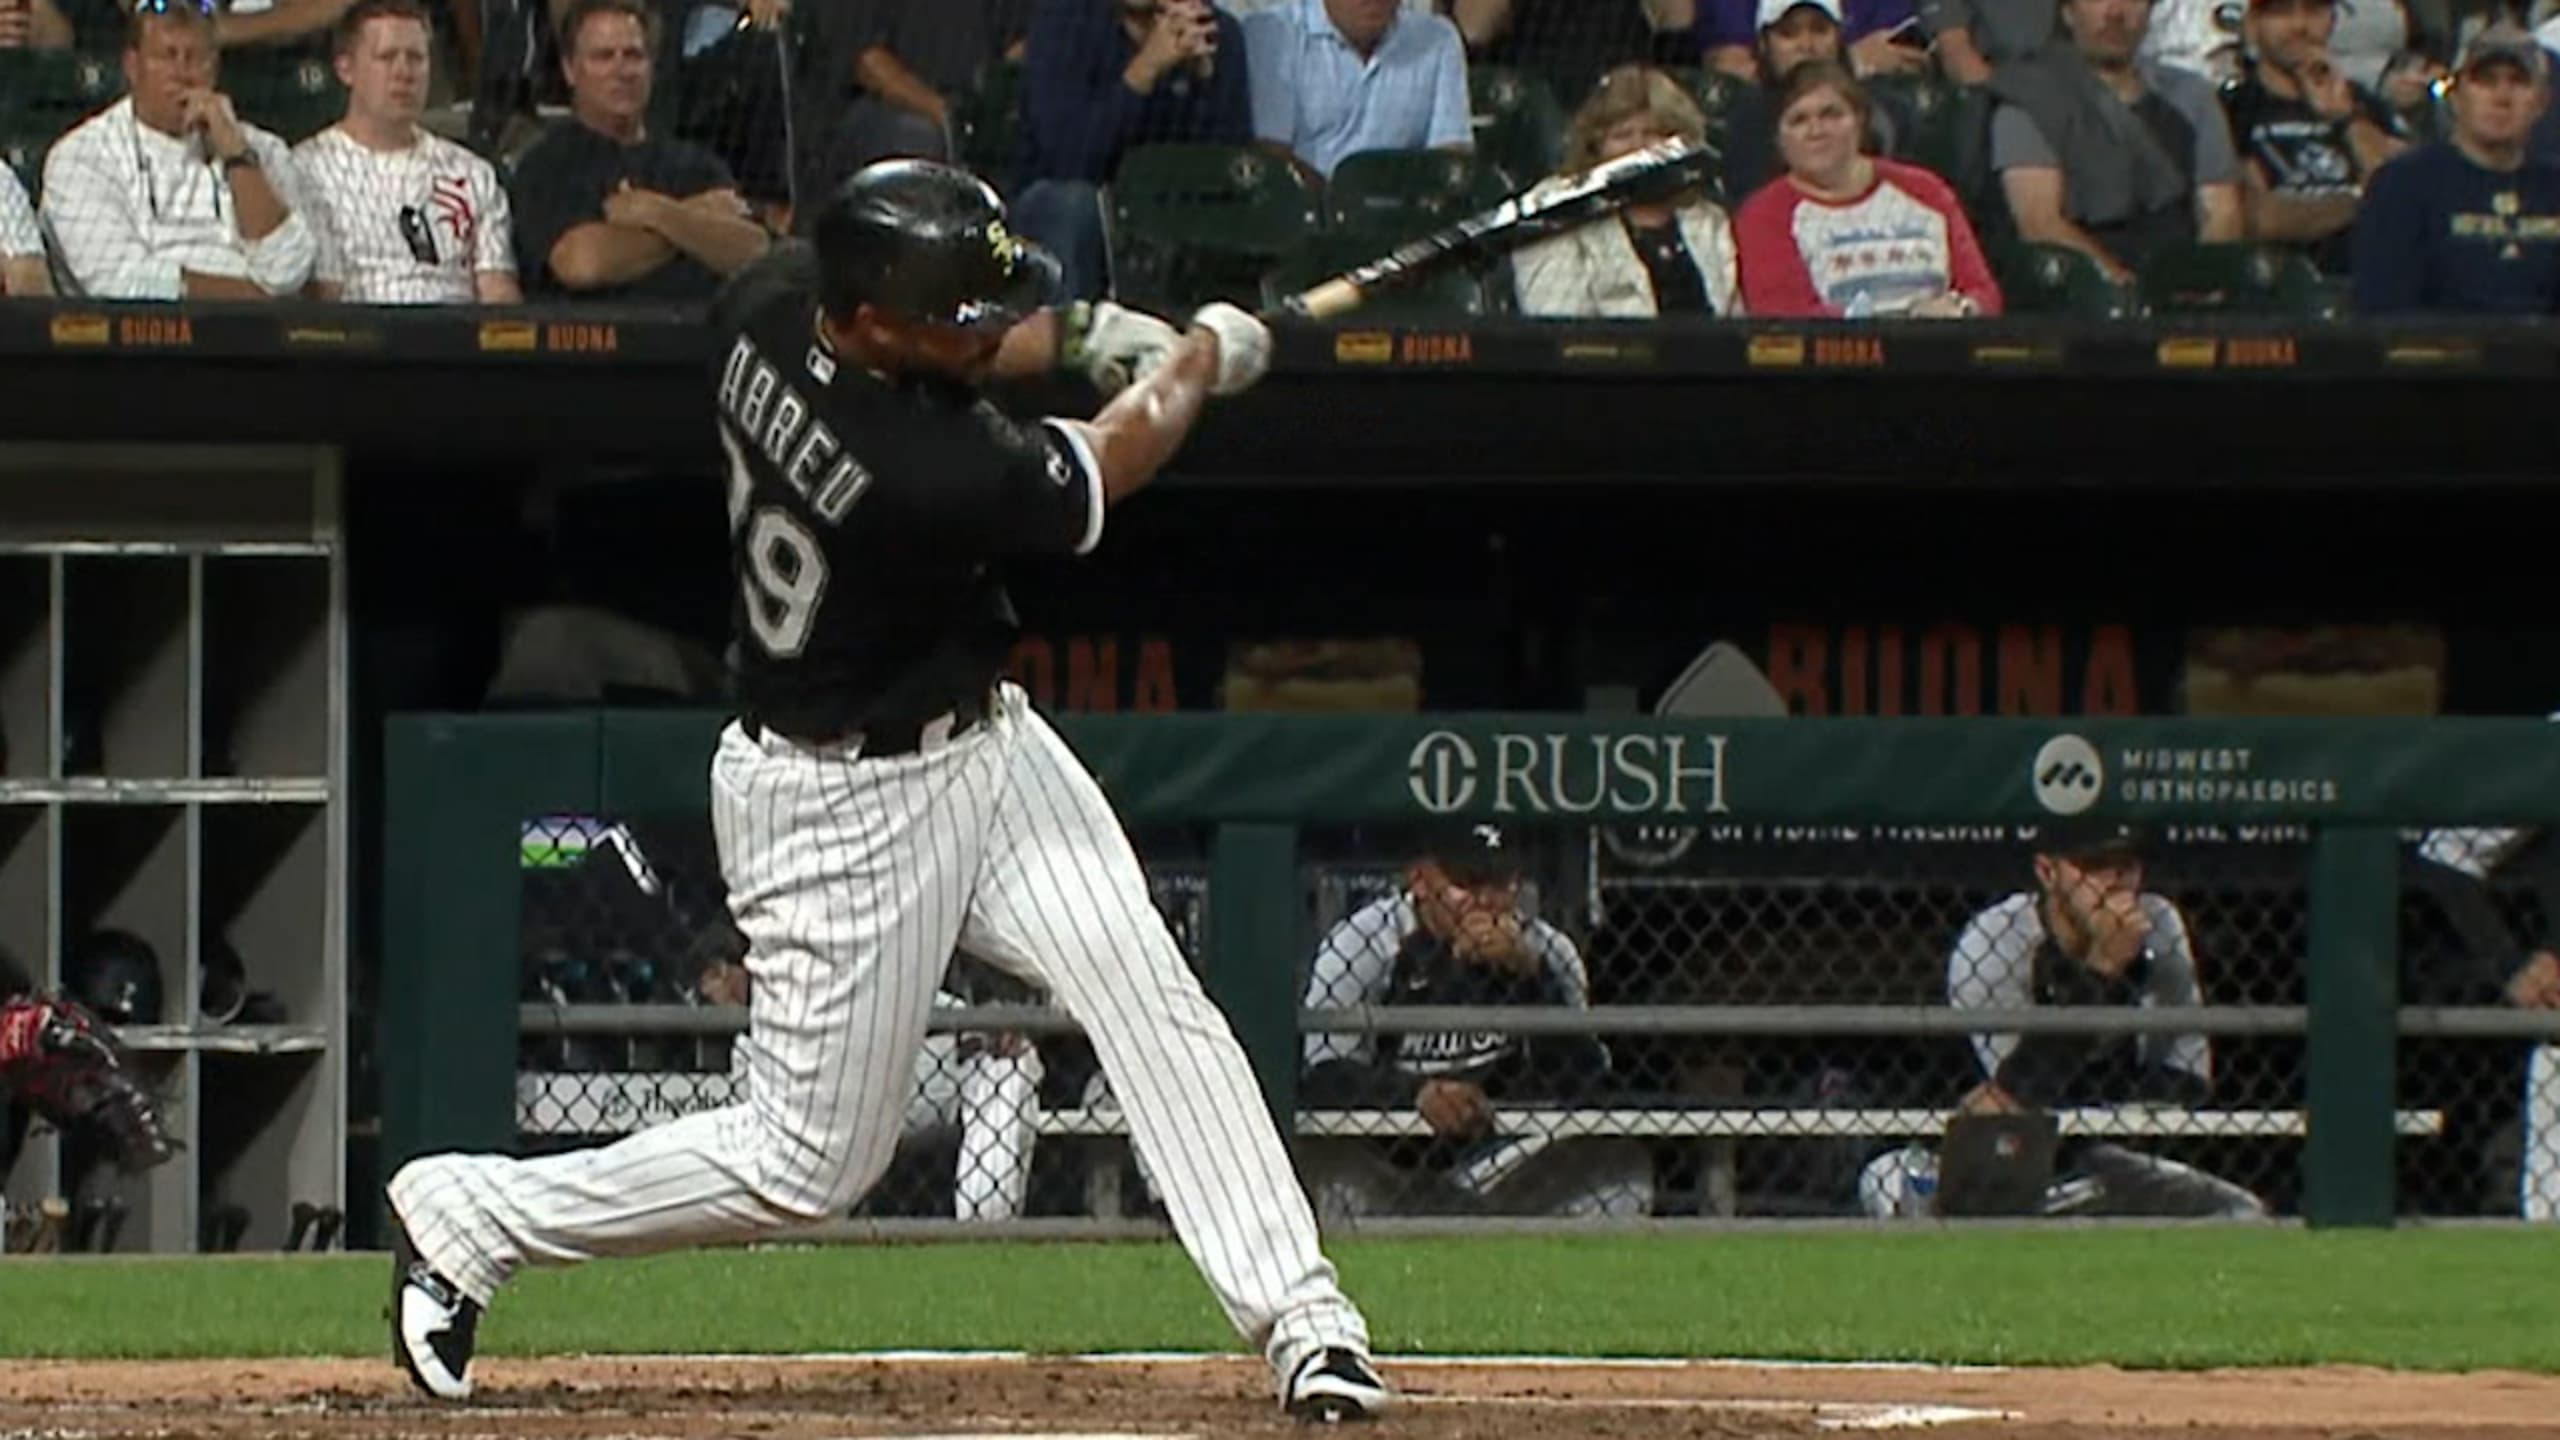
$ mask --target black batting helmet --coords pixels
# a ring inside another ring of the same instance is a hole
[[[83,937],[73,954],[67,977],[74,998],[104,1019],[119,1025],[148,1025],[161,1023],[163,1016],[163,978],[157,952],[142,938],[121,929],[98,929]]]
[[[1002,202],[991,186],[964,170],[925,160],[903,159],[874,163],[848,178],[825,202],[815,226],[823,305],[830,315],[846,316],[864,302],[912,321],[969,328],[1007,328],[1054,299],[1060,272],[1055,258],[1011,233]]]

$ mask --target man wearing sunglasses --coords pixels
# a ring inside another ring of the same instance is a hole
[[[432,74],[431,22],[421,0],[359,0],[339,22],[335,50],[336,72],[349,93],[345,118],[294,149],[311,197],[320,246],[314,289],[324,298],[367,304],[519,303],[510,199],[487,160],[419,126]]]
[[[141,0],[129,20],[122,64],[129,94],[64,135],[47,154],[42,213],[79,293],[105,299],[260,300],[299,293],[310,280],[318,244],[306,219],[298,171],[283,139],[238,117],[231,99],[217,87],[218,53],[210,10],[191,0]]]

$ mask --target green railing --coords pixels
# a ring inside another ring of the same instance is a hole
[[[2299,824],[2311,828],[2303,1216],[2316,1225],[2389,1225],[2394,1217],[2398,847],[2403,826],[2523,824],[2560,818],[2560,735],[2544,720],[1740,720],[1722,723],[1569,715],[1278,716],[1063,716],[1057,724],[1104,782],[1128,822],[1213,825],[1206,983],[1236,1024],[1276,1115],[1292,1113],[1298,1047],[1296,965],[1310,938],[1298,889],[1301,826],[1496,816],[1532,823],[2032,824],[2068,812],[2150,822]],[[388,732],[381,1056],[384,1170],[427,1150],[510,1148],[515,1142],[520,826],[541,813],[699,815],[720,715],[658,711],[395,717]]]

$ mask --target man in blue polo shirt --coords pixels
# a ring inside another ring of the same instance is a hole
[[[1207,0],[1041,0],[1030,29],[1024,100],[1026,150],[1019,193],[1010,207],[1013,227],[1059,257],[1069,292],[1080,298],[1097,297],[1105,288],[1107,267],[1098,191],[1114,177],[1123,154],[1135,146],[1164,142],[1253,143],[1243,27]]]
[[[1405,10],[1398,0],[1284,0],[1249,16],[1244,24],[1254,132],[1259,141],[1286,152],[1318,176],[1327,177],[1345,156],[1368,150],[1472,147],[1472,130],[1463,44],[1454,24],[1438,14]]]
[[[2528,138],[2549,101],[2549,60],[2532,36],[2502,22],[2482,30],[2465,50],[2451,90],[2453,132],[2450,139],[2418,147],[2379,168],[2368,183],[2355,226],[2352,265],[2356,309],[2364,313],[2475,313],[2548,314],[2560,307],[2560,166],[2528,154]]]

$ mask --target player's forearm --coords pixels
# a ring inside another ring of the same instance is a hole
[[[993,366],[994,378],[1010,380],[1032,378],[1047,374],[1058,366],[1060,341],[1059,318],[1055,310],[1043,310],[1008,329]]]
[[[1120,392],[1091,422],[1106,503],[1116,503],[1145,486],[1182,446],[1206,403],[1217,368],[1217,341],[1206,332],[1195,330],[1187,335],[1168,361],[1145,379]]]
[[[654,228],[667,242],[717,274],[731,275],[761,257],[771,245],[771,234],[751,219],[688,205],[677,204],[667,206],[654,218]]]

